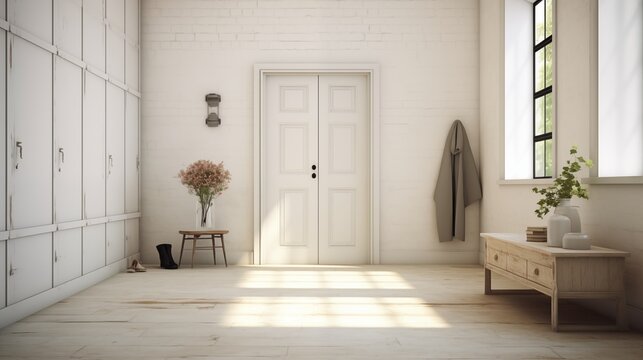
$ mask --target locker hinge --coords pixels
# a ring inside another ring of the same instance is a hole
[[[54,262],[58,263],[56,262],[58,262],[58,258],[56,250],[54,253]]]
[[[136,160],[136,169],[139,170],[140,170],[140,155],[137,155]]]

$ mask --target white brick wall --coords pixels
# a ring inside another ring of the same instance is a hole
[[[478,246],[478,205],[469,208],[468,241],[441,244],[437,242],[432,195],[446,134],[454,118],[459,118],[465,123],[474,152],[478,150],[479,136],[479,77],[478,0],[142,0],[142,54],[143,110],[142,136],[143,184],[142,252],[146,262],[158,261],[154,245],[165,241],[179,246],[177,230],[194,223],[194,200],[180,184],[176,176],[180,168],[199,158],[225,162],[233,177],[231,188],[216,201],[216,223],[231,229],[228,249],[234,261],[247,262],[253,245],[252,149],[253,143],[253,64],[268,62],[372,62],[381,64],[382,164],[381,223],[382,261],[386,263],[476,262]],[[221,113],[223,124],[218,128],[205,128],[206,108],[203,95],[211,92],[222,94]]]

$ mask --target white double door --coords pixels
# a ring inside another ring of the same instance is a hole
[[[262,193],[261,264],[370,264],[370,95],[366,75],[352,74],[324,75],[270,75],[266,77],[262,110],[264,119],[262,133]]]

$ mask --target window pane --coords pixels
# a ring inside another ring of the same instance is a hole
[[[549,93],[544,97],[545,101],[545,107],[544,111],[545,119],[545,132],[552,132],[553,126],[553,100],[552,93]]]
[[[544,158],[545,150],[544,141],[540,141],[535,143],[534,156],[534,163],[535,165],[534,172],[535,170],[534,177],[545,177],[545,169]]]
[[[545,141],[545,176],[550,177],[552,176],[553,171],[553,163],[552,144],[552,140],[550,139]]]
[[[541,91],[544,87],[545,57],[545,47],[536,52],[535,57],[535,69],[534,73],[535,79],[535,92]]]
[[[550,86],[552,85],[553,69],[553,49],[552,44],[550,44],[545,47],[545,87]]]
[[[535,6],[535,40],[534,44],[538,44],[540,42],[545,38],[544,34],[545,18],[545,8],[544,10],[545,1],[543,0]]]
[[[548,37],[552,35],[553,25],[553,0],[546,0],[546,4],[545,8],[546,12],[545,33],[545,37]]]
[[[540,97],[535,100],[535,117],[534,122],[535,120],[535,126],[534,131],[536,136],[545,133],[545,97]]]

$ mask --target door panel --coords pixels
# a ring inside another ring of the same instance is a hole
[[[138,91],[139,89],[139,53],[137,47],[128,43],[126,45],[126,69],[125,67],[126,75],[126,83],[128,87]]]
[[[84,0],[83,3],[83,60],[89,65],[105,73],[105,35],[104,12],[104,5],[102,0]]]
[[[108,0],[106,3],[106,17],[109,23],[110,28],[114,29],[114,31],[120,32],[124,32],[125,24],[125,7],[124,0]]]
[[[320,164],[319,175],[319,206],[320,210],[319,223],[319,264],[368,264],[370,257],[370,150],[369,102],[366,76],[360,75],[320,75],[319,92],[319,160]]]
[[[105,266],[106,262],[106,228],[105,224],[99,224],[86,227],[83,228],[82,247],[83,275],[91,272]]]
[[[107,155],[107,196],[106,200],[107,208],[107,215],[116,215],[124,213],[125,181],[124,146],[125,148],[125,92],[121,89],[109,83],[107,85]]]
[[[82,228],[54,232],[54,287],[63,283],[81,276],[82,274]]]
[[[55,100],[54,115],[55,133],[54,150],[54,166],[55,222],[64,222],[82,219],[82,69],[59,57],[55,57],[55,73],[54,94]]]
[[[52,23],[53,13],[52,0],[9,0],[8,7],[9,22],[50,44],[52,43]]]
[[[125,82],[125,46],[123,36],[111,30],[107,30],[107,74],[111,77],[123,83]]]
[[[105,149],[105,82],[106,81],[85,71],[85,83],[83,127],[83,177],[85,218],[96,218],[105,216],[105,166],[106,162]]]
[[[125,10],[126,22],[126,32],[127,38],[135,44],[139,44],[139,0],[125,0],[125,4],[126,8]]]
[[[135,254],[139,252],[139,219],[128,219],[125,226],[126,236],[126,256],[130,256]]]
[[[265,156],[264,168],[265,174],[262,186],[262,240],[261,263],[266,264],[317,264],[317,208],[317,180],[312,178],[311,166],[316,165],[317,153],[317,76],[268,76],[266,84],[266,105],[264,112],[265,139],[262,152]]]
[[[106,257],[107,264],[110,264],[121,259],[125,256],[125,221],[119,221],[117,222],[113,222],[107,223],[106,228],[106,252],[107,250]]]
[[[9,275],[7,279],[7,287],[8,305],[10,305],[52,288],[52,233],[33,236],[9,240],[7,241],[8,263]]]
[[[7,230],[6,217],[6,176],[8,168],[6,161],[7,146],[6,121],[6,71],[0,71],[0,231]],[[0,69],[6,69],[6,31],[0,29]],[[3,269],[0,276],[4,273]],[[4,301],[0,300],[0,304]]]
[[[128,93],[126,100],[126,125],[125,134],[126,138],[125,143],[125,168],[126,184],[125,193],[126,197],[125,202],[125,212],[130,213],[139,211],[139,166],[138,162],[139,158],[139,102],[138,98]]]
[[[17,37],[10,36],[12,51],[12,59],[9,69],[9,93],[8,124],[11,128],[9,132],[9,146],[11,150],[10,185],[12,190],[12,198],[10,202],[12,228],[15,229],[41,225],[51,224],[53,211],[52,206],[52,97],[52,54]]]
[[[82,0],[55,0],[55,15],[54,19],[55,25],[55,39],[54,44],[61,50],[79,59],[82,59]]]

